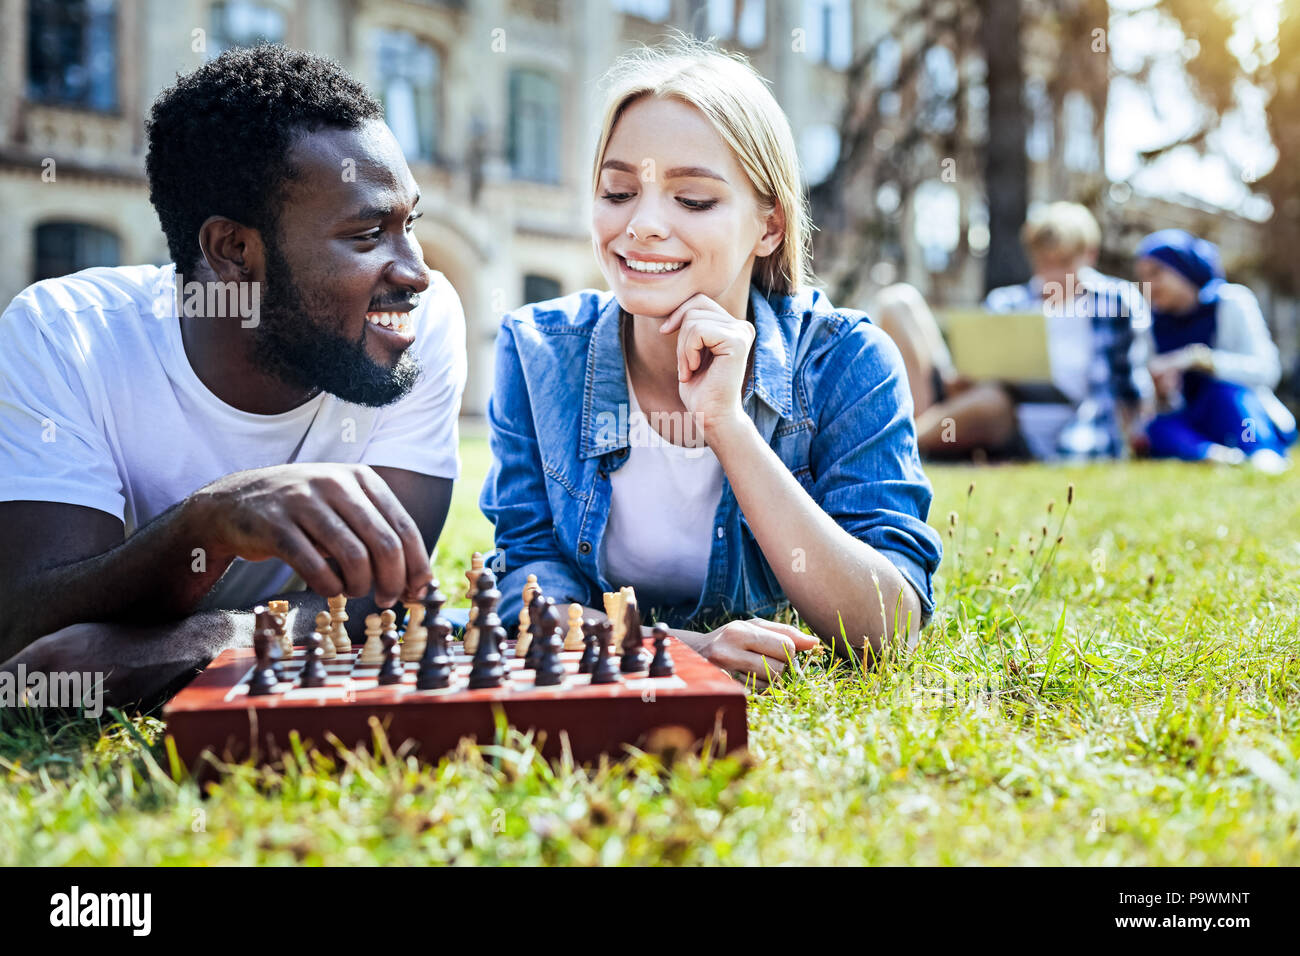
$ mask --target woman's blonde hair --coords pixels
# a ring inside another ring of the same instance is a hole
[[[599,186],[600,169],[612,131],[622,114],[634,102],[644,97],[677,99],[699,110],[734,152],[766,214],[779,208],[785,217],[785,235],[780,245],[770,254],[756,260],[753,281],[765,295],[791,295],[810,280],[809,258],[811,225],[801,185],[796,149],[789,122],[759,74],[739,55],[724,53],[712,44],[680,35],[659,46],[638,48],[621,56],[603,78],[607,99],[593,166],[593,193]]]

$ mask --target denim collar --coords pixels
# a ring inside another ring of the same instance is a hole
[[[589,343],[583,401],[580,454],[584,460],[628,447],[627,407],[629,399],[621,336],[621,308],[612,294],[597,318]],[[756,326],[753,367],[741,398],[747,412],[753,417],[751,396],[756,396],[782,419],[790,417],[793,407],[793,353],[798,324],[789,296],[776,299],[782,310],[778,313],[757,287],[750,286],[750,306]],[[600,427],[605,423],[617,423],[613,430]]]

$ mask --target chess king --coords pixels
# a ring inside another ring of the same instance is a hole
[[[458,297],[444,277],[427,269],[413,231],[420,193],[379,106],[364,87],[329,60],[277,46],[230,50],[164,90],[151,109],[146,163],[151,197],[170,250],[170,265],[94,269],[36,283],[16,297],[0,319],[0,658],[41,670],[88,669],[108,673],[109,696],[120,700],[190,674],[226,645],[252,643],[251,614],[216,609],[245,608],[296,587],[297,630],[304,635],[327,595],[347,593],[354,627],[378,607],[423,592],[458,470],[456,423],[465,376],[464,320]]]
[[[932,606],[931,577],[942,555],[940,540],[926,522],[932,491],[919,463],[904,364],[889,338],[861,313],[837,308],[806,284],[809,225],[790,125],[759,76],[745,63],[703,44],[686,40],[624,56],[609,73],[605,116],[593,166],[592,239],[609,291],[589,290],[519,309],[505,317],[498,338],[490,416],[493,463],[480,503],[495,526],[496,552],[488,558],[500,581],[503,619],[513,620],[526,576],[532,572],[556,600],[592,606],[602,593],[633,585],[643,606],[712,662],[763,684],[816,641],[771,617],[790,604],[824,641],[877,648],[892,639],[910,643]]]

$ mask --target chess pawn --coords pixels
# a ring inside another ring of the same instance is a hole
[[[278,680],[271,667],[270,647],[273,631],[267,628],[255,630],[254,643],[257,660],[249,682],[248,694],[252,696],[268,695],[274,692]]]
[[[614,658],[610,652],[613,634],[613,624],[607,620],[599,624],[599,651],[591,678],[592,685],[621,682],[621,678]]]
[[[505,631],[498,624],[484,630],[474,658],[469,677],[469,689],[475,689],[497,687],[503,683],[505,671],[499,648],[505,637]]]
[[[329,612],[321,611],[315,616],[315,632],[320,638],[321,658],[327,660],[337,658],[337,651],[330,636],[331,619]]]
[[[562,684],[565,676],[565,668],[560,655],[564,645],[563,631],[562,627],[556,627],[542,640],[543,652],[535,674],[535,686],[554,686]]]
[[[418,602],[408,602],[406,605],[408,613],[407,624],[401,647],[400,657],[403,662],[416,662],[422,659],[426,645],[427,637],[427,632],[423,624],[426,611],[425,606]]]
[[[322,660],[323,651],[322,646],[324,639],[321,630],[328,625],[328,614],[322,611],[320,615],[326,618],[326,623],[322,625],[318,621],[318,630],[309,634],[305,640],[304,662],[298,685],[305,688],[317,688],[322,687],[326,684],[327,672]]]
[[[582,605],[572,602],[569,606],[569,624],[562,650],[571,652],[582,651],[584,647],[584,634],[582,624]]]
[[[365,620],[365,634],[366,640],[357,662],[361,666],[376,666],[382,663],[383,655],[382,633],[383,629],[381,618],[379,614],[369,614]]]
[[[578,665],[578,673],[589,674],[593,672],[596,663],[598,650],[598,642],[597,633],[599,625],[595,618],[585,618],[582,626],[584,638],[584,649]]]
[[[350,653],[352,647],[351,642],[345,627],[349,617],[346,611],[346,595],[338,595],[327,600],[330,611],[331,622],[330,639],[337,653],[342,654]]]
[[[525,658],[532,639],[529,610],[526,604],[520,611],[518,627],[516,634],[515,657],[520,658]]]
[[[649,666],[649,677],[654,678],[663,678],[673,676],[675,672],[674,663],[668,651],[668,643],[670,638],[669,629],[666,624],[661,622],[654,625],[653,634],[655,651],[653,659]]]
[[[381,639],[383,655],[377,680],[380,685],[388,685],[400,683],[403,677],[404,669],[397,653],[398,633],[394,625],[396,615],[390,611],[385,611],[381,616],[381,621],[384,615],[392,615],[386,623],[390,625],[383,631]]]

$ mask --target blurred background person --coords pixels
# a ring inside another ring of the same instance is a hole
[[[1075,203],[1055,202],[1032,214],[1022,229],[1022,241],[1035,272],[1027,283],[995,289],[986,297],[985,308],[998,313],[1042,311],[1046,318],[1053,394],[995,381],[971,382],[956,370],[932,313],[917,290],[900,284],[881,291],[872,313],[877,322],[898,344],[911,379],[919,447],[924,455],[937,458],[1057,459],[1067,457],[1120,457],[1141,435],[1141,412],[1152,388],[1144,364],[1145,342],[1141,334],[1149,322],[1145,303],[1132,285],[1093,269],[1100,243],[1100,230],[1089,210]]]
[[[1247,287],[1225,282],[1218,247],[1180,229],[1165,229],[1147,236],[1138,247],[1136,272],[1151,303],[1154,353],[1149,366],[1162,411],[1146,427],[1152,457],[1235,463],[1247,460],[1263,470],[1277,472],[1287,468],[1286,450],[1296,439],[1296,421],[1271,391],[1281,378],[1281,362],[1254,294]]]

